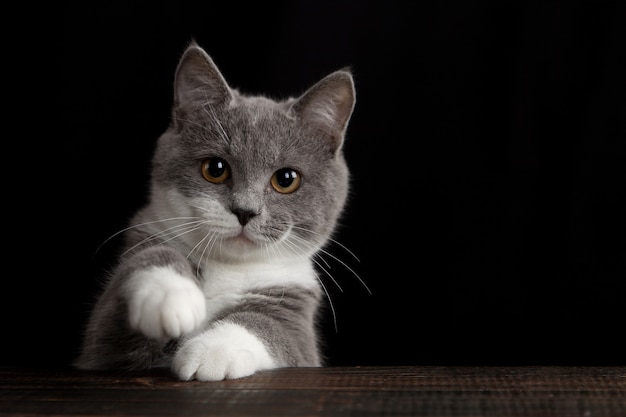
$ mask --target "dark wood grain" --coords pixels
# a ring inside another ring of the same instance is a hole
[[[215,382],[179,381],[164,369],[140,373],[88,372],[62,370],[0,369],[0,414],[20,416],[51,415],[120,416],[426,416],[575,416],[588,417],[609,416],[626,417],[626,367],[405,367],[359,367],[291,368],[262,372],[244,379]]]

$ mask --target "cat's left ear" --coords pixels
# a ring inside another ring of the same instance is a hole
[[[347,70],[339,70],[328,75],[308,90],[293,103],[292,108],[296,116],[316,126],[330,135],[336,150],[341,147],[347,126],[355,105],[355,89],[352,74]]]

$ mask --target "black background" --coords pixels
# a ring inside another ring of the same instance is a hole
[[[6,238],[16,250],[17,272],[5,273],[10,284],[3,308],[5,364],[66,365],[76,356],[82,326],[105,271],[113,265],[117,238],[99,246],[122,227],[146,198],[150,158],[155,141],[169,123],[173,76],[179,57],[192,37],[208,51],[230,84],[244,92],[280,97],[298,95],[329,72],[349,65],[355,76],[357,101],[344,148],[353,174],[351,198],[336,239],[357,255],[359,262],[337,243],[327,249],[347,266],[326,255],[333,278],[323,277],[335,310],[324,315],[323,328],[329,365],[626,364],[626,175],[624,2],[401,2],[375,1],[192,2],[66,3],[52,62],[59,76],[44,83],[55,85],[54,100],[46,102],[55,122],[44,128],[32,119],[28,132],[47,147],[22,150],[29,167],[17,194],[29,219],[18,224],[16,237]],[[348,266],[371,288],[371,296]]]

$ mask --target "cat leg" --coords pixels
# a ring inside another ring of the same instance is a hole
[[[204,332],[186,341],[175,355],[172,365],[173,370],[181,380],[216,381],[226,379],[234,379],[248,376],[260,370],[275,368],[277,365],[264,344],[259,338],[242,326],[228,321],[220,321]]]
[[[206,315],[206,301],[204,295],[196,283],[191,279],[182,275],[173,268],[166,266],[154,266],[149,268],[138,270],[132,273],[125,285],[125,293],[127,297],[128,305],[129,322],[131,327],[152,339],[159,340],[175,339],[192,332],[198,328],[204,320]]]

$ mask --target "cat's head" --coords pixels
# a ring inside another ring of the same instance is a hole
[[[181,57],[175,75],[172,119],[169,129],[160,137],[153,161],[151,211],[158,218],[179,218],[175,240],[198,261],[209,258],[235,259],[309,256],[325,244],[331,236],[345,204],[349,185],[349,173],[342,151],[345,132],[355,104],[354,84],[350,70],[342,70],[329,74],[298,97],[279,100],[242,94],[229,86],[209,55],[193,42]]]

